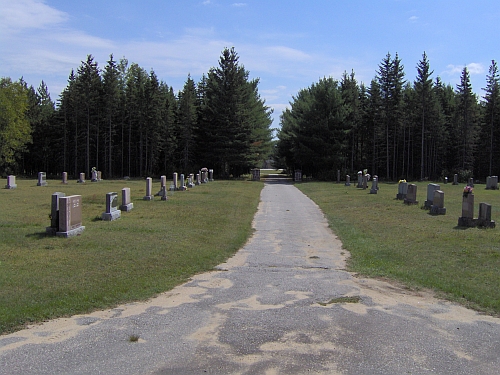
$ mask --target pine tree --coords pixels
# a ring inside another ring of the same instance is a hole
[[[195,156],[196,140],[195,135],[197,131],[198,121],[198,115],[197,94],[196,85],[189,74],[188,77],[184,85],[183,90],[178,93],[178,105],[176,113],[176,121],[178,132],[178,146],[177,153],[181,168],[186,174],[195,167]]]
[[[489,146],[487,148],[488,152],[487,156],[488,164],[488,175],[491,176],[494,171],[500,171],[500,162],[495,161],[500,157],[499,147],[498,149],[497,145],[500,140],[500,75],[496,61],[492,60],[487,77],[487,86],[483,90],[485,91],[484,116],[483,122],[484,126],[483,130],[485,134],[482,141]]]

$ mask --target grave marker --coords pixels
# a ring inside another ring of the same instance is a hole
[[[85,183],[85,173],[80,173],[79,176],[79,180],[78,178],[77,183]]]
[[[492,221],[491,218],[492,207],[490,204],[486,203],[480,203],[479,208],[478,226],[491,228],[495,228],[495,221]]]
[[[177,190],[178,188],[178,174],[179,173],[175,172],[173,174],[173,190]]]
[[[102,220],[107,221],[112,221],[117,219],[121,217],[121,210],[119,210],[118,203],[118,196],[116,192],[110,192],[106,194],[106,210],[102,215]]]
[[[404,180],[400,180],[398,186],[398,192],[396,198],[398,200],[403,200],[406,198],[408,190],[408,183]]]
[[[302,181],[302,171],[300,170],[295,170],[295,174],[294,179],[295,182],[299,182]]]
[[[433,204],[434,193],[436,190],[440,190],[440,185],[431,183],[432,184],[428,184],[427,189],[427,198],[425,202],[424,203],[424,208],[426,209],[430,209]]]
[[[491,190],[497,190],[499,189],[498,182],[498,176],[488,176],[487,179],[486,189]]]
[[[372,186],[370,190],[370,194],[377,194],[378,190],[378,177],[374,176],[372,180]]]
[[[255,168],[251,170],[252,174],[252,181],[260,181],[260,172],[261,172],[259,168]]]
[[[458,174],[454,174],[454,178],[453,185],[458,185]]]
[[[38,179],[37,186],[46,186],[48,185],[46,179],[46,172],[39,172],[38,175]]]
[[[214,181],[213,174],[213,169],[209,169],[208,174],[209,172],[209,181]]]
[[[184,174],[181,174],[180,177],[180,185],[178,190],[182,191],[186,191],[187,189],[186,185],[185,184],[185,179]]]
[[[446,214],[446,209],[444,206],[444,192],[440,190],[434,190],[433,200],[433,204],[430,207],[430,213],[434,215],[442,215]]]
[[[346,175],[346,179],[345,186],[350,186],[350,175]]]
[[[409,205],[414,204],[418,204],[418,201],[416,200],[417,194],[417,185],[413,184],[408,184],[406,197],[404,199],[404,203]]]
[[[52,194],[51,199],[51,211],[50,215],[51,223],[49,227],[46,227],[46,233],[50,234],[51,235],[56,235],[56,234],[59,230],[59,198],[65,196],[65,193],[60,192],[56,192]]]
[[[143,198],[143,200],[149,201],[154,199],[153,195],[152,194],[152,179],[153,178],[149,177],[147,178],[146,179],[146,194]]]
[[[58,232],[56,232],[56,235],[62,237],[70,237],[78,235],[82,233],[85,228],[82,224],[82,218],[81,195],[75,195],[71,196],[59,197],[59,225]]]
[[[5,189],[13,189],[17,188],[16,179],[17,178],[13,175],[9,175],[8,177],[7,175],[7,184],[5,185]]]
[[[201,180],[200,173],[196,174],[196,185],[201,185]]]
[[[62,172],[62,179],[61,183],[63,184],[67,184],[68,183],[68,179],[66,178],[68,177],[67,172]]]
[[[98,180],[97,170],[93,169],[91,172],[91,182],[97,182]]]
[[[122,189],[122,203],[119,208],[120,208],[121,211],[123,211],[127,212],[132,210],[133,208],[133,203],[131,203],[131,199],[130,188],[127,187]]]

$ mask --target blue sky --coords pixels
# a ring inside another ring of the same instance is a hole
[[[220,0],[146,0],[138,1],[98,0],[0,0],[0,76],[16,79],[22,76],[31,85],[37,88],[43,78],[54,101],[66,85],[71,69],[76,69],[88,54],[92,54],[102,69],[112,52],[116,61],[123,57],[147,70],[153,69],[159,78],[177,91],[181,89],[189,73],[195,81],[217,64],[222,50],[234,46],[251,78],[260,78],[259,91],[268,106],[274,108],[274,128],[279,125],[279,115],[301,88],[306,88],[326,75],[339,80],[343,72],[354,70],[357,80],[368,85],[383,58],[389,53],[394,57],[397,52],[405,68],[406,79],[412,82],[416,75],[416,66],[425,50],[434,74],[455,87],[464,66],[468,66],[474,91],[481,96],[491,60],[500,61],[500,2],[496,0],[481,1],[441,0],[364,0],[332,1]]]

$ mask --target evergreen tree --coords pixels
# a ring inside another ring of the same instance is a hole
[[[178,132],[178,146],[177,153],[181,168],[186,174],[195,167],[195,158],[196,140],[195,135],[197,131],[198,117],[197,92],[195,82],[192,80],[190,75],[189,75],[184,85],[183,90],[178,93],[178,105],[176,113],[176,121]]]
[[[120,120],[120,113],[119,115],[121,100],[120,73],[116,62],[111,54],[103,73],[102,79],[103,91],[103,109],[105,129],[104,144],[105,148],[104,157],[104,163],[108,177],[112,177],[114,174],[113,163],[116,152],[115,145],[115,140],[117,137],[116,131]]]
[[[252,146],[255,142],[260,141],[255,139],[256,119],[254,109],[256,102],[256,89],[257,83],[248,82],[248,73],[239,63],[239,58],[234,49],[224,49],[217,68],[212,68],[208,75],[205,91],[205,100],[200,129],[200,135],[204,142],[202,152],[203,164],[214,166],[217,173],[224,177],[232,175],[236,177],[249,172],[250,168],[254,166],[254,160]],[[261,110],[266,110],[264,105]],[[261,126],[265,128],[265,124]]]
[[[483,130],[482,144],[488,145],[485,149],[487,152],[486,159],[488,163],[487,173],[490,177],[495,172],[497,175],[500,171],[500,162],[496,161],[500,158],[500,148],[496,146],[500,140],[500,75],[496,61],[492,60],[487,77],[487,86],[483,89],[485,92],[485,97],[483,123],[484,123]]]
[[[462,173],[467,174],[473,173],[475,152],[476,152],[478,129],[478,107],[476,97],[472,90],[469,73],[467,67],[463,67],[460,82],[457,86],[456,92],[458,101],[457,106],[458,139],[455,145],[457,165],[456,166]]]

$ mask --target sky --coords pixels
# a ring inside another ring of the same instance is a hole
[[[65,87],[72,69],[76,70],[90,53],[103,69],[112,53],[116,61],[125,58],[150,72],[152,68],[158,77],[177,92],[181,90],[189,74],[196,82],[213,67],[217,66],[223,49],[234,47],[250,79],[259,78],[259,94],[273,110],[273,127],[279,127],[279,116],[301,89],[307,88],[325,76],[340,80],[343,73],[354,71],[357,81],[368,86],[375,76],[381,62],[389,54],[401,58],[407,81],[414,82],[416,75],[416,66],[426,52],[434,78],[439,76],[444,83],[456,86],[464,66],[468,67],[474,92],[482,97],[491,60],[500,61],[500,2],[496,0],[348,0],[344,1],[334,0],[147,0],[135,1],[113,0],[0,0],[0,77],[21,78],[36,88],[44,80],[54,102]]]

